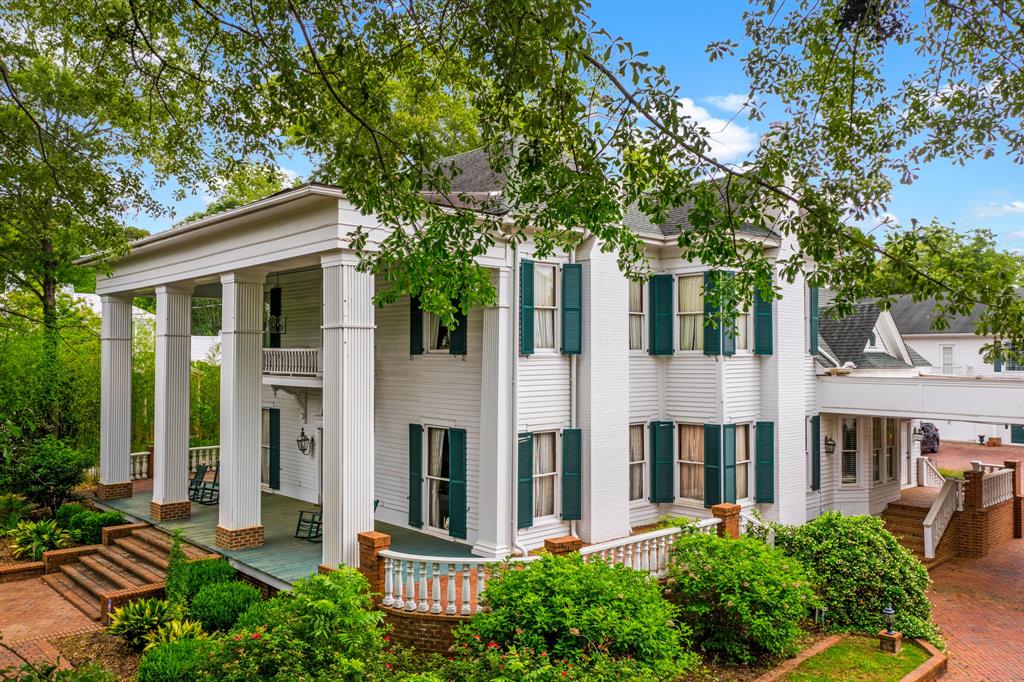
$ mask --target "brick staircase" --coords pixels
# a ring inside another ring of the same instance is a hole
[[[924,556],[924,534],[923,523],[931,508],[897,501],[889,504],[881,515],[886,528],[899,540],[900,544],[910,550],[929,570],[956,556],[956,539],[959,521],[957,512],[948,524],[938,545],[935,558],[926,560]]]
[[[108,611],[130,599],[159,594],[163,589],[171,543],[171,537],[143,523],[104,529],[104,544],[48,553],[51,559],[42,580],[93,620],[102,620]],[[182,548],[188,560],[218,556],[183,542]]]

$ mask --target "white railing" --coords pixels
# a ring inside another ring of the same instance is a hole
[[[394,609],[452,615],[472,615],[481,611],[479,596],[484,589],[492,567],[496,562],[490,559],[470,558],[432,557],[406,554],[384,549],[379,555],[384,558],[384,592],[383,605]],[[519,558],[512,558],[510,562],[525,563],[539,559],[538,555]]]
[[[933,559],[937,548],[946,529],[955,512],[963,510],[963,482],[955,479],[946,479],[931,507],[923,523],[923,534],[924,554],[926,559]]]
[[[982,478],[982,508],[984,509],[1012,499],[1013,495],[1013,469],[1002,469],[986,472]]]
[[[921,368],[922,372],[928,375],[957,376],[971,376],[978,373],[974,366],[934,366]]]
[[[130,466],[131,472],[130,476],[131,480],[140,480],[150,478],[152,474],[149,469],[150,455],[148,451],[130,453]]]
[[[661,576],[667,567],[670,550],[676,539],[684,533],[716,533],[721,519],[713,517],[696,522],[692,526],[665,528],[584,547],[579,551],[585,560],[596,557],[610,563],[619,563],[654,576]]]
[[[194,472],[199,465],[205,465],[210,468],[217,468],[219,465],[220,445],[194,447],[189,449],[189,468],[190,472]]]
[[[980,471],[985,473],[989,473],[1003,470],[1005,467],[1001,464],[996,464],[986,463],[979,461],[972,461],[971,463],[973,471]]]
[[[263,348],[263,373],[277,375],[306,376],[320,376],[320,350],[316,348]]]
[[[939,471],[932,461],[926,457],[918,457],[918,485],[926,487],[941,488],[944,484],[946,479]]]
[[[764,536],[765,543],[772,547],[775,547],[775,530],[770,524],[766,524],[753,513],[745,511],[741,512],[740,519],[741,523],[740,528],[741,535],[753,533]]]

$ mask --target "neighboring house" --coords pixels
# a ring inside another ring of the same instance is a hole
[[[264,518],[263,506],[288,498],[322,506],[323,544],[310,567],[359,563],[358,532],[382,527],[410,553],[498,558],[540,547],[545,539],[574,533],[590,544],[618,539],[666,514],[705,518],[715,502],[732,502],[788,524],[799,524],[827,509],[875,514],[916,480],[914,419],[935,414],[960,414],[950,395],[969,389],[940,379],[938,390],[923,391],[912,368],[918,361],[887,317],[866,309],[856,317],[857,340],[821,317],[819,293],[802,280],[780,283],[781,300],[757,303],[738,318],[736,337],[704,323],[719,314],[703,300],[717,276],[700,264],[680,260],[674,224],[686,225],[685,207],[660,226],[630,210],[626,220],[644,240],[653,275],[647,283],[629,282],[592,237],[573,251],[537,259],[530,239],[516,246],[499,239],[477,262],[489,270],[498,295],[494,306],[473,309],[450,331],[408,297],[376,309],[371,297],[385,282],[359,270],[346,236],[359,225],[368,230],[371,250],[387,233],[376,218],[359,213],[336,187],[308,184],[141,240],[96,283],[105,307],[100,497],[112,499],[131,495],[128,443],[130,403],[122,387],[130,374],[130,297],[144,294],[157,296],[157,431],[150,519],[165,520],[189,516],[187,410],[190,297],[222,297],[220,500],[209,534],[243,569],[273,573],[288,554],[300,554],[308,544],[290,538],[295,519]],[[459,192],[486,197],[500,196],[501,183],[474,152],[456,159],[473,172],[459,177]],[[784,258],[796,248],[791,237],[750,229],[738,236],[761,243],[772,258]],[[997,404],[1024,399],[1024,386],[999,385]],[[252,555],[238,550],[267,544]]]
[[[935,301],[928,299],[916,302],[908,295],[895,300],[891,310],[891,315],[904,338],[918,349],[931,366],[930,372],[947,376],[990,376],[996,374],[1019,377],[1024,381],[1024,367],[1013,360],[991,364],[983,358],[981,347],[994,341],[993,337],[975,334],[982,306],[978,304],[969,316],[951,316],[947,328],[940,330],[933,329]],[[942,420],[937,423],[942,439],[977,442],[979,436],[1002,438],[1004,444],[1024,445],[1024,428],[1013,429],[1010,423],[986,423]]]

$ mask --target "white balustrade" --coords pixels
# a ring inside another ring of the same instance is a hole
[[[152,474],[149,469],[150,455],[148,451],[130,453],[130,462],[131,480],[140,480],[150,478]]]
[[[661,529],[584,547],[580,551],[585,560],[595,557],[610,563],[619,563],[654,576],[661,576],[667,568],[669,553],[676,539],[684,533],[717,533],[717,527],[721,522],[719,518],[714,517],[699,521],[688,527],[674,527]]]
[[[924,487],[941,488],[947,479],[942,475],[934,464],[929,458],[923,457],[918,457],[918,484]]]
[[[1000,468],[1000,470],[990,471],[984,474],[982,478],[982,509],[987,508],[1013,499],[1013,473],[1011,469]]]
[[[320,358],[320,348],[263,348],[263,373],[277,375],[304,376],[317,376],[321,375]]]
[[[935,558],[935,552],[947,527],[955,512],[963,510],[963,482],[955,479],[946,479],[931,507],[923,523],[924,553],[926,559]]]
[[[973,471],[980,471],[986,473],[996,472],[1004,469],[1004,465],[1000,464],[985,463],[980,461],[972,461],[971,463]]]
[[[199,465],[204,465],[211,469],[219,467],[220,445],[193,447],[189,449],[189,466],[190,472],[195,472]]]
[[[741,535],[745,535],[753,533],[763,537],[764,541],[771,547],[775,547],[775,529],[769,524],[765,523],[753,513],[745,511],[740,514],[740,531]]]

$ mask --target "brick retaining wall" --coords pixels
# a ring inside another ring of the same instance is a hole
[[[468,620],[469,616],[451,615],[404,611],[385,607],[379,607],[385,615],[385,622],[391,626],[390,635],[394,641],[404,645],[413,647],[420,651],[445,654],[454,644],[453,630]]]

